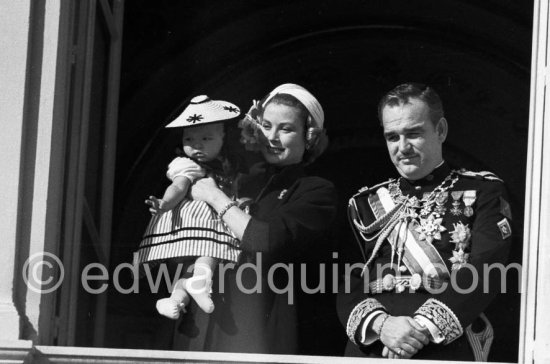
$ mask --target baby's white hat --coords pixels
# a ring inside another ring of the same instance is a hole
[[[229,102],[221,100],[212,100],[206,95],[200,95],[193,98],[183,112],[174,120],[165,127],[167,128],[195,126],[227,120],[234,119],[240,115],[240,109],[235,105]]]

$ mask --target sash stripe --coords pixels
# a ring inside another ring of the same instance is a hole
[[[420,264],[424,267],[424,270],[437,271],[437,276],[443,278],[448,278],[450,274],[444,261],[435,247],[427,241],[419,238],[419,234],[414,230],[420,225],[415,221],[409,231],[413,235],[412,244],[406,244],[407,248],[411,249],[411,254],[417,256],[417,255],[412,252],[415,251],[417,247],[424,253],[425,253],[428,261]]]
[[[385,214],[386,212],[380,200],[376,194],[372,194],[368,197],[368,201],[371,208],[376,218],[379,218]]]
[[[450,275],[444,261],[438,253],[436,248],[426,241],[420,239],[414,230],[419,225],[415,221],[406,225],[401,225],[399,231],[395,229],[390,235],[393,242],[405,239],[405,247],[403,257],[403,262],[409,271],[414,272],[422,272],[429,277],[446,278]],[[381,215],[375,214],[382,212],[383,214],[396,206],[392,199],[389,192],[385,187],[380,187],[375,194],[371,195],[373,199],[378,199],[379,203],[375,202],[373,203],[377,208],[372,210],[378,219]],[[378,206],[382,206],[382,210],[379,210]]]
[[[399,234],[393,234],[400,240],[406,239],[405,247],[406,247],[405,251],[402,258],[405,265],[411,272],[422,272],[426,270],[423,268],[430,264],[432,262],[426,262],[426,257],[422,254],[418,255],[414,253],[409,251],[410,247],[407,243],[407,240],[409,240],[409,234],[411,233],[406,224],[401,224]]]

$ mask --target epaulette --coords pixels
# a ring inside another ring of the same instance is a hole
[[[466,177],[473,178],[481,180],[498,181],[503,182],[503,180],[501,179],[493,173],[488,171],[483,171],[475,172],[467,170],[463,168],[457,171],[459,175]]]
[[[379,188],[387,185],[395,181],[395,179],[390,179],[386,181],[378,184],[371,187],[366,186],[359,189],[359,191],[354,195],[351,197],[354,198],[364,194],[375,190]]]

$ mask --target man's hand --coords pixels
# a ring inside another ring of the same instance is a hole
[[[414,355],[411,355],[403,351],[404,353],[403,355],[399,355],[394,353],[392,350],[388,349],[388,347],[384,346],[382,353],[382,356],[389,359],[408,359],[412,357]]]
[[[418,324],[413,318],[405,316],[390,316],[385,320],[380,333],[380,340],[385,346],[382,355],[389,358],[410,358],[429,343],[429,336],[425,328]]]

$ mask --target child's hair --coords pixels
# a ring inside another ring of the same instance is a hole
[[[244,166],[243,159],[239,150],[243,147],[238,143],[232,143],[231,140],[238,140],[238,134],[235,134],[237,129],[234,125],[236,125],[237,120],[221,121],[220,123],[223,127],[224,132],[223,143],[217,158],[222,162],[223,172],[227,177],[233,177],[238,173],[244,171]],[[181,147],[177,147],[176,150],[176,154],[180,157],[185,157],[189,158]]]

